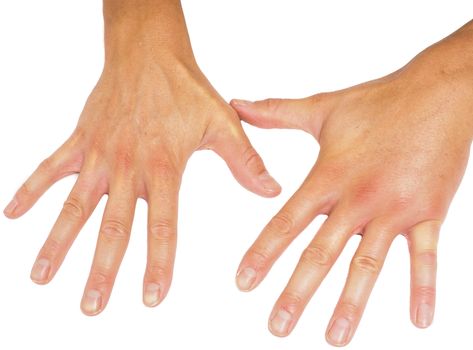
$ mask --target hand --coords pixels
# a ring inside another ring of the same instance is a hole
[[[469,24],[447,39],[426,50],[402,69],[386,77],[344,90],[296,100],[271,99],[257,102],[235,100],[231,103],[244,121],[262,128],[297,128],[312,134],[320,143],[320,153],[313,168],[300,188],[268,224],[243,258],[237,273],[237,286],[244,291],[252,290],[262,281],[275,261],[298,234],[318,215],[329,216],[304,252],[289,282],[277,301],[269,318],[269,329],[276,336],[286,336],[291,332],[306,306],[353,234],[362,234],[362,240],[352,260],[347,280],[327,329],[326,340],[336,346],[346,345],[353,336],[393,239],[400,233],[408,240],[411,259],[411,321],[423,329],[431,324],[434,312],[436,269],[436,253],[439,230],[465,170],[473,134],[473,60],[473,25]]]
[[[268,174],[262,161],[247,139],[236,113],[216,92],[198,68],[193,57],[179,4],[175,1],[151,2],[146,11],[132,4],[110,0],[104,7],[106,60],[102,76],[88,99],[76,129],[68,140],[51,156],[45,160],[19,190],[5,212],[8,217],[17,218],[26,213],[50,186],[63,177],[75,173],[81,173],[62,210],[32,269],[31,279],[38,284],[48,283],[56,273],[74,240],[104,194],[109,195],[100,230],[94,259],[81,304],[82,311],[88,315],[98,314],[106,306],[129,239],[137,198],[144,198],[149,203],[148,244],[148,257],[143,290],[143,301],[148,306],[156,306],[166,296],[171,282],[176,243],[178,193],[182,174],[188,159],[195,150],[212,149],[225,160],[236,178],[243,186],[260,195],[271,197],[280,193],[280,187]],[[167,28],[158,33],[156,22],[163,23]],[[166,17],[156,21],[156,12]],[[171,32],[173,37],[165,39]]]

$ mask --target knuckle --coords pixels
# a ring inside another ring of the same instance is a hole
[[[378,259],[375,258],[370,256],[364,255],[354,256],[352,263],[352,266],[357,269],[366,272],[373,274],[379,274],[381,268],[381,264]]]
[[[49,173],[55,170],[55,163],[52,157],[48,157],[41,162],[38,167],[38,170],[45,173]]]
[[[277,112],[280,107],[280,105],[281,99],[277,98],[269,98],[262,101],[266,110],[267,110],[271,113],[277,113]]]
[[[101,233],[103,238],[109,241],[127,240],[129,236],[130,230],[125,224],[118,220],[106,220],[102,228]]]
[[[332,254],[328,250],[327,248],[319,245],[311,245],[305,249],[301,256],[301,263],[305,264],[311,267],[325,267],[330,266],[333,260]]]
[[[33,195],[34,192],[31,186],[30,181],[27,181],[23,183],[18,191],[18,196],[28,197],[32,195]]]
[[[271,234],[282,235],[287,235],[291,233],[293,229],[294,225],[294,221],[291,214],[285,211],[282,211],[271,219],[266,228]]]
[[[436,291],[435,287],[431,286],[415,286],[413,292],[414,294],[417,299],[424,300],[431,300],[435,299]]]
[[[150,279],[157,280],[162,280],[167,279],[170,273],[169,268],[163,267],[167,265],[164,265],[156,263],[149,263],[146,269],[146,274]]]
[[[134,161],[134,155],[132,151],[130,149],[122,147],[121,148],[119,147],[116,153],[116,159],[115,157],[116,164],[119,168],[123,169],[127,169],[131,167]]]
[[[437,254],[435,250],[427,250],[418,253],[415,255],[415,259],[422,265],[430,267],[435,267],[437,263]]]
[[[84,207],[80,200],[79,200],[71,195],[66,201],[63,206],[63,213],[70,218],[82,219],[84,216]]]
[[[46,257],[52,258],[58,256],[63,249],[63,245],[62,242],[53,237],[49,237],[46,241],[44,245],[41,250],[40,255]]]
[[[262,249],[259,247],[253,247],[248,250],[248,251],[245,257],[245,260],[247,260],[251,261],[251,265],[257,268],[262,268],[260,267],[266,266],[271,259],[271,255],[269,251]]]
[[[243,154],[243,158],[245,163],[245,167],[246,167],[257,172],[257,173],[261,173],[265,171],[265,169],[261,158],[254,148],[250,145],[244,150]]]
[[[354,202],[359,203],[368,203],[372,201],[378,194],[379,189],[374,183],[370,181],[370,182],[359,184],[355,189],[352,195],[353,197]]]
[[[298,309],[301,305],[305,304],[302,297],[297,293],[293,291],[284,291],[281,295],[280,299],[280,303],[287,309],[292,310]]]
[[[176,165],[169,159],[168,159],[159,158],[152,161],[152,166],[154,174],[161,179],[168,180],[176,180],[178,172],[177,169]]]
[[[407,193],[399,193],[399,195],[393,200],[392,205],[393,210],[397,212],[404,212],[408,210],[410,205],[415,202],[414,198],[415,194]]]
[[[341,301],[338,306],[336,310],[348,319],[351,320],[357,319],[361,313],[361,307],[357,303],[350,301]]]
[[[150,238],[157,241],[162,241],[166,242],[174,239],[176,234],[176,231],[174,225],[170,223],[172,222],[166,220],[162,220],[162,221],[157,222],[150,225],[149,230]]]
[[[110,273],[107,269],[101,268],[97,268],[96,266],[91,272],[89,277],[89,281],[92,285],[100,287],[104,286],[109,285],[111,284],[112,278]]]

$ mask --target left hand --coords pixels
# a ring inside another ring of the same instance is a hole
[[[237,284],[241,290],[248,291],[256,287],[266,275],[273,264],[291,242],[316,216],[324,214],[329,216],[303,254],[289,282],[276,303],[270,317],[269,328],[276,336],[286,336],[292,331],[304,309],[352,235],[361,234],[362,240],[353,258],[346,283],[327,330],[327,342],[337,346],[346,345],[353,336],[393,239],[400,233],[407,237],[411,258],[411,320],[417,326],[423,328],[431,324],[434,312],[436,269],[436,253],[439,230],[465,170],[473,134],[473,82],[472,51],[473,27],[471,23],[447,39],[429,48],[400,70],[383,78],[341,91],[317,95],[298,100],[271,99],[257,102],[235,100],[231,103],[244,121],[262,128],[298,128],[312,134],[320,144],[320,152],[316,163],[301,187],[272,219],[243,258],[237,273]]]

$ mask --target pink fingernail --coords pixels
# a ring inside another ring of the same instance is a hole
[[[249,291],[253,285],[256,279],[257,274],[255,270],[254,269],[250,267],[246,267],[239,272],[237,276],[236,281],[238,288],[242,291]]]
[[[233,99],[232,102],[234,105],[239,106],[247,106],[253,104],[253,102],[246,100],[237,99]]]
[[[50,269],[50,263],[48,259],[42,258],[36,261],[31,271],[30,278],[35,282],[41,283],[42,282],[46,281],[49,275]]]
[[[271,193],[278,192],[281,190],[281,186],[279,184],[269,173],[265,171],[259,176],[259,180],[266,191]]]
[[[18,203],[15,197],[11,201],[4,210],[4,214],[7,216],[11,216],[15,214],[14,213],[17,207],[18,207]]]
[[[92,290],[87,291],[85,295],[84,296],[82,303],[82,307],[83,311],[87,314],[93,315],[99,312],[101,307],[102,299],[101,293],[97,290],[92,289]]]
[[[160,296],[161,288],[159,284],[153,283],[147,283],[144,289],[144,297],[143,295],[144,302],[146,306],[153,307],[159,304],[160,300]]]
[[[330,341],[333,345],[345,345],[348,339],[348,338],[350,331],[350,323],[347,319],[343,318],[337,318],[333,323],[328,333],[328,337]]]
[[[424,303],[422,303],[418,305],[416,313],[416,323],[418,327],[424,328],[428,327],[432,323],[433,315],[433,309],[430,304]]]
[[[290,324],[292,320],[292,314],[285,310],[281,309],[277,311],[277,312],[270,322],[270,327],[271,331],[277,335],[285,335],[288,333]]]

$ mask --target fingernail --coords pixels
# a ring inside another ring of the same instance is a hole
[[[88,290],[84,296],[82,303],[82,308],[85,313],[93,315],[94,314],[98,313],[101,307],[102,299],[101,293],[97,290]]]
[[[272,332],[277,334],[280,335],[285,335],[288,333],[291,320],[292,320],[292,314],[285,310],[281,309],[280,309],[273,318],[270,323],[270,327]]]
[[[144,294],[144,302],[146,306],[152,307],[158,305],[160,301],[160,294],[161,288],[159,284],[153,283],[149,283],[145,285]]]
[[[433,315],[433,309],[430,305],[425,303],[422,303],[418,305],[416,315],[416,323],[418,327],[426,328],[427,327],[432,323]]]
[[[48,277],[50,269],[50,263],[48,259],[42,258],[36,261],[31,271],[30,278],[35,282],[44,282]]]
[[[332,326],[329,331],[328,336],[328,337],[330,341],[333,345],[343,345],[347,342],[350,330],[350,323],[347,319],[343,318],[338,318],[333,322]]]
[[[4,210],[4,214],[7,216],[11,216],[13,215],[15,211],[18,206],[18,203],[16,199],[15,198],[11,200],[11,201]]]
[[[233,101],[232,101],[234,105],[239,106],[247,106],[253,104],[253,102],[246,100],[237,99],[233,99]]]
[[[255,282],[257,273],[254,269],[250,267],[246,267],[238,273],[236,281],[237,283],[238,288],[243,291],[247,291],[250,290],[254,283]]]
[[[275,192],[279,192],[281,189],[281,187],[277,181],[266,171],[259,176],[259,180],[266,191],[274,193]]]

